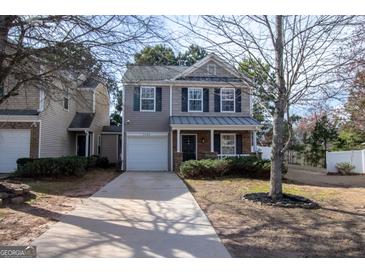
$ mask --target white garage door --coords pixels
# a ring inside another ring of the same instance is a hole
[[[6,129],[0,129],[0,173],[5,173],[14,171],[16,168],[16,161],[18,158],[29,157],[30,155],[30,130]]]
[[[132,170],[149,171],[168,171],[168,135],[165,136],[128,136],[126,146],[127,150],[127,170],[134,171]]]

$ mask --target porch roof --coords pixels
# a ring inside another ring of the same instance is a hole
[[[233,117],[225,116],[227,117],[209,116],[170,116],[170,123],[171,127],[190,126],[196,126],[199,128],[202,126],[210,126],[214,127],[221,126],[239,127],[246,126],[255,127],[259,127],[260,123],[255,119],[251,117]]]
[[[90,128],[92,122],[94,118],[94,113],[83,113],[77,112],[74,117],[71,123],[68,128],[69,131],[78,131],[81,129],[86,129]]]

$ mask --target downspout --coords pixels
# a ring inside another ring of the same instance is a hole
[[[173,171],[173,130],[174,129],[170,128],[170,171]],[[172,115],[172,84],[170,86],[170,119]]]
[[[86,137],[85,144],[85,156],[88,157],[89,155],[89,131],[87,130],[85,130]]]
[[[124,113],[125,105],[125,88],[123,85],[122,94],[122,113],[121,111],[122,119],[121,127],[122,135],[121,140],[122,144],[121,155],[120,154],[121,164],[120,169],[123,170],[124,170],[124,161],[125,143],[125,127],[124,123],[125,119],[125,111]]]

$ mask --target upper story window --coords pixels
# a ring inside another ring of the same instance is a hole
[[[191,112],[202,112],[203,110],[203,89],[201,88],[188,88],[188,111]]]
[[[216,74],[216,65],[214,64],[208,64],[207,66],[207,70],[208,76],[215,76]]]
[[[67,111],[69,110],[69,95],[68,91],[67,91],[64,96],[63,101],[63,106],[64,110],[68,110]]]
[[[156,92],[155,87],[141,87],[140,94],[140,111],[149,111],[153,112],[155,111],[156,103]]]
[[[234,134],[221,134],[221,154],[226,155],[233,155],[235,154],[236,144],[236,135]]]
[[[220,95],[221,101],[221,112],[235,112],[235,89],[233,88],[222,88],[221,91],[221,97]]]
[[[40,112],[44,111],[45,105],[45,100],[46,96],[44,90],[40,90],[40,97],[39,106],[39,110]]]

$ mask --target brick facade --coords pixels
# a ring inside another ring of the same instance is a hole
[[[217,158],[216,153],[212,153],[210,149],[211,148],[210,141],[211,139],[210,134],[210,130],[200,130],[196,131],[188,130],[181,130],[179,134],[196,134],[197,138],[197,160],[211,158]],[[247,153],[251,153],[251,131],[214,131],[214,133],[234,133],[242,135],[242,152],[246,154]],[[177,141],[176,137],[178,132],[175,130],[173,132],[173,163],[174,171],[178,171],[182,160],[182,152],[177,154]]]
[[[0,129],[30,129],[30,158],[38,158],[39,156],[39,148],[40,128],[40,124],[39,122],[35,122],[29,121],[31,122],[0,122]]]

